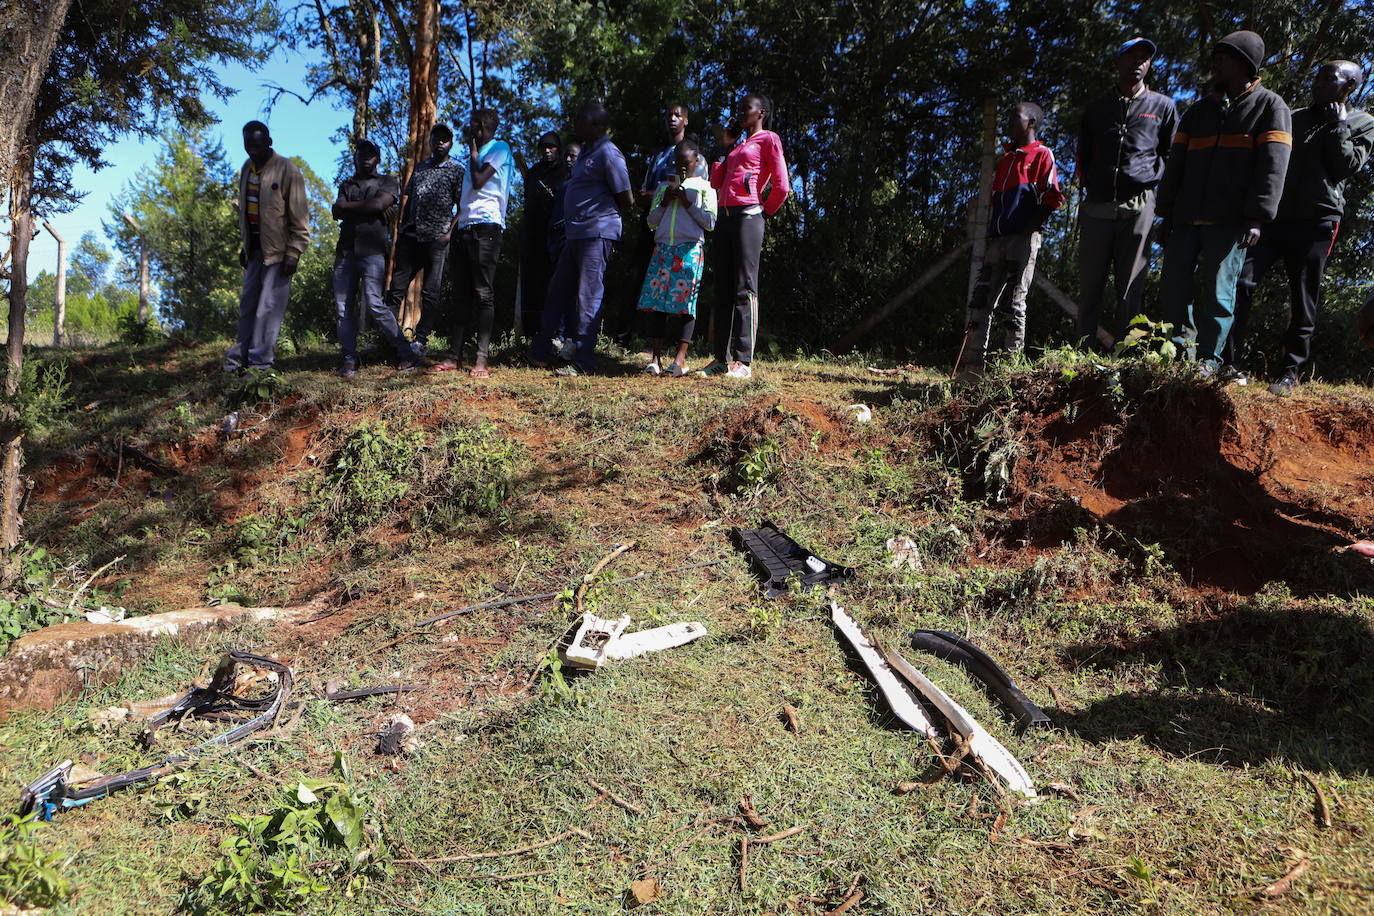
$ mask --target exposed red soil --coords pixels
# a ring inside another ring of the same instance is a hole
[[[1027,448],[1015,465],[1013,516],[1047,543],[1065,534],[1048,521],[1068,498],[1090,516],[1146,543],[1158,542],[1195,585],[1248,595],[1274,579],[1301,580],[1294,567],[1357,540],[1374,522],[1374,424],[1363,410],[1330,405],[1316,407],[1255,397],[1232,398],[1220,389],[1204,388],[1177,394],[1172,402],[1144,406],[1124,421],[1104,400],[1092,398],[1016,416],[1017,435]]]

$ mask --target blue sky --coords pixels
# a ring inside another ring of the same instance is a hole
[[[239,91],[226,102],[218,102],[210,107],[220,122],[209,130],[212,136],[218,136],[235,168],[243,161],[240,128],[246,120],[266,119],[272,131],[275,148],[287,155],[303,157],[323,176],[333,175],[336,160],[342,151],[331,139],[340,125],[348,122],[350,115],[323,98],[308,106],[285,94],[276,102],[270,119],[265,117],[265,106],[272,93],[263,84],[276,83],[309,95],[301,86],[308,60],[280,49],[257,72],[236,65],[219,69],[223,82]],[[111,165],[95,173],[81,166],[73,175],[75,188],[87,195],[78,208],[51,220],[71,248],[88,229],[102,235],[101,222],[109,218],[108,203],[142,167],[154,162],[161,145],[158,139],[143,140],[125,139],[106,149],[104,157]],[[32,241],[29,265],[30,278],[56,267],[56,243],[45,230]],[[175,127],[169,120],[166,129]]]

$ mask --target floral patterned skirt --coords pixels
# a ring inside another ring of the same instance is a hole
[[[696,304],[704,270],[704,244],[699,241],[691,243],[672,245],[660,242],[656,243],[643,286],[638,307],[640,311],[658,312],[695,317]]]

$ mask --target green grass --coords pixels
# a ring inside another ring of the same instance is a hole
[[[664,895],[648,911],[681,914],[820,912],[838,905],[859,875],[860,913],[1365,912],[1374,890],[1374,759],[1368,737],[1374,722],[1374,601],[1358,577],[1322,595],[1279,576],[1254,597],[1194,591],[1159,546],[1063,509],[1053,542],[1021,547],[1015,513],[988,496],[971,423],[941,422],[953,403],[968,417],[1063,399],[1060,362],[958,391],[927,372],[875,378],[860,362],[763,362],[751,386],[625,377],[556,381],[536,371],[499,367],[490,382],[401,377],[370,367],[350,386],[327,373],[329,353],[294,356],[273,403],[246,407],[254,433],[223,446],[210,444],[231,396],[216,379],[214,347],[140,350],[110,348],[81,354],[71,374],[77,411],[34,448],[31,472],[97,452],[116,430],[154,453],[191,440],[204,445],[163,497],[148,474],[114,487],[114,469],[96,462],[91,509],[41,497],[29,520],[50,550],[91,563],[130,550],[120,602],[143,610],[205,595],[209,575],[256,601],[323,599],[336,616],[315,625],[241,629],[193,646],[164,645],[144,664],[52,713],[18,713],[0,728],[0,773],[17,785],[67,756],[109,773],[144,762],[133,722],[107,732],[88,724],[91,710],[180,689],[226,647],[275,652],[300,672],[304,714],[290,733],[216,754],[178,780],[122,793],[64,814],[35,832],[39,850],[61,858],[75,894],[54,913],[148,913],[186,909],[191,889],[217,868],[232,818],[273,812],[301,778],[329,779],[339,752],[391,859],[522,848],[576,828],[587,833],[526,854],[450,864],[393,865],[387,878],[310,895],[307,913],[620,913],[631,881],[657,877]],[[897,648],[917,625],[965,632],[998,659],[1055,721],[1055,729],[1022,735],[958,668],[905,653],[1007,745],[1038,782],[1071,787],[1033,807],[1007,806],[986,781],[947,778],[902,795],[893,787],[931,773],[930,748],[894,724],[878,694],[837,643],[819,593],[766,600],[728,538],[729,526],[772,519],[818,554],[861,570],[837,595],[872,635]],[[636,542],[603,579],[721,557],[725,564],[590,591],[599,615],[631,614],[637,627],[697,618],[712,635],[684,648],[569,678],[564,690],[536,670],[571,619],[566,605],[549,601],[463,616],[377,651],[415,619],[491,597],[563,589],[621,541]],[[356,685],[411,681],[428,688],[399,702],[419,723],[420,751],[399,761],[373,755],[374,733],[393,706],[385,698],[334,706],[317,699],[331,677]],[[795,837],[751,850],[741,889],[738,827],[704,822],[733,815],[747,794],[773,830],[805,825]],[[359,429],[409,436],[404,461],[367,464],[367,475],[340,477],[340,455],[356,458]],[[884,543],[902,533],[918,542],[923,568],[891,568]],[[1256,895],[1303,857],[1313,864],[1288,893],[1269,902]],[[1368,402],[1359,390],[1305,391],[1305,406]],[[1319,828],[1303,772],[1320,781],[1334,826]],[[347,498],[356,531],[305,510]],[[642,808],[638,815],[598,797],[589,777]],[[845,404],[872,404],[873,424],[848,422]],[[800,733],[784,728],[782,705],[798,709]],[[422,493],[383,485],[434,480]],[[1190,385],[1163,372],[1152,385]],[[452,504],[438,526],[426,512]]]

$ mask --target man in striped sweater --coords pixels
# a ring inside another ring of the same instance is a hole
[[[1282,98],[1261,86],[1258,73],[1265,56],[1264,41],[1252,31],[1237,31],[1214,44],[1212,93],[1196,101],[1182,118],[1159,192],[1160,236],[1165,245],[1161,293],[1164,320],[1173,325],[1176,344],[1199,361],[1203,374],[1214,375],[1221,370],[1221,354],[1233,321],[1236,287],[1246,255],[1276,216],[1292,145],[1290,108]]]

